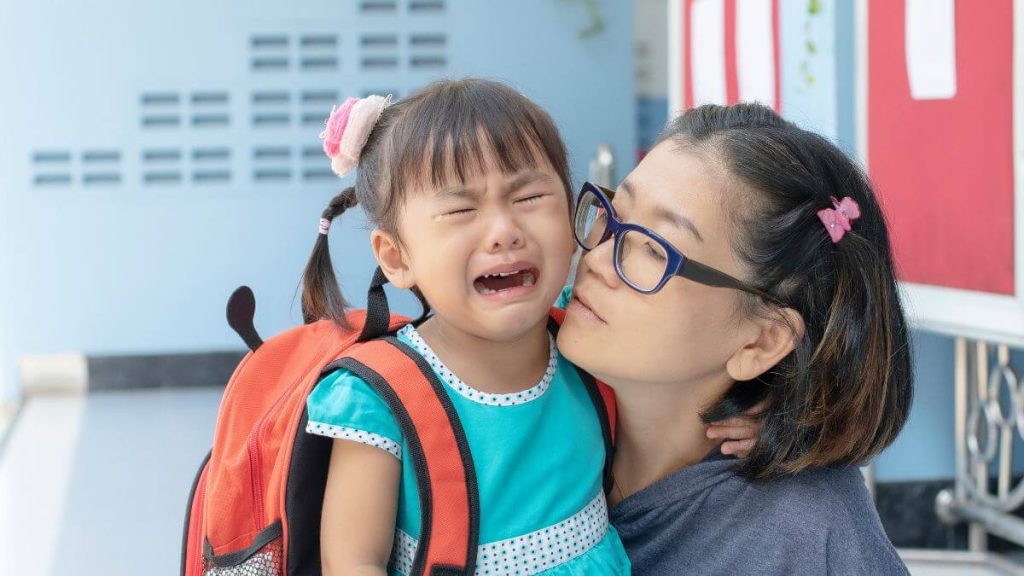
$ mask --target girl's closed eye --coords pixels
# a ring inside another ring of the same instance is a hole
[[[520,205],[529,205],[538,203],[550,195],[548,192],[531,192],[513,200],[514,203]]]
[[[467,207],[463,208],[452,209],[438,215],[438,218],[443,219],[463,219],[471,216],[476,213],[476,208]]]

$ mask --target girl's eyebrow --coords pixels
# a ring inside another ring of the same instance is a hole
[[[657,204],[654,208],[654,213],[656,217],[677,227],[685,229],[692,233],[698,241],[703,243],[703,238],[693,221],[685,215],[669,209]],[[620,184],[626,196],[630,197],[631,201],[635,201],[637,195],[634,187],[629,180],[625,180]]]
[[[551,181],[551,175],[535,170],[524,170],[513,175],[505,181],[502,187],[502,195],[507,196],[528,185],[534,182],[541,181]],[[477,199],[482,195],[482,191],[475,189],[469,188],[463,185],[457,185],[444,188],[437,193],[436,198],[443,200],[457,200],[468,199],[473,200]]]
[[[524,170],[517,173],[507,180],[504,186],[504,192],[506,195],[511,194],[524,187],[536,181],[551,181],[551,175],[535,170]]]

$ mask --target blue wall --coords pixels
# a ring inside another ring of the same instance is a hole
[[[470,0],[228,1],[135,2],[103,0],[72,8],[63,2],[45,0],[8,6],[0,27],[0,76],[4,95],[0,115],[0,259],[3,266],[0,300],[0,399],[17,393],[14,365],[19,355],[74,351],[102,354],[236,349],[242,346],[223,320],[226,297],[238,284],[251,284],[258,297],[257,328],[269,335],[301,321],[294,293],[324,205],[343,184],[329,174],[316,137],[333,101],[378,90],[401,96],[439,76],[481,75],[506,80],[549,110],[564,132],[576,177],[585,177],[588,160],[601,141],[609,141],[621,159],[634,158],[636,145],[631,3],[599,1],[605,32],[584,40],[578,34],[591,24],[582,3],[554,0],[479,2]],[[357,215],[332,230],[332,250],[344,275],[343,286],[358,304],[372,270],[366,225]],[[403,298],[398,309],[412,312],[412,299]]]

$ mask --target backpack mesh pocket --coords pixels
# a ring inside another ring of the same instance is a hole
[[[281,524],[278,522],[262,532],[257,536],[253,545],[248,549],[215,557],[207,546],[203,559],[203,576],[280,576],[284,573],[283,558],[283,547],[281,533]]]

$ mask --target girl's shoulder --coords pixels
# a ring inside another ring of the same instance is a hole
[[[357,375],[344,369],[338,369],[322,378],[306,399],[308,422],[305,430],[312,434],[354,441],[381,448],[400,458],[401,452],[402,434],[397,420],[386,403],[370,385]]]

